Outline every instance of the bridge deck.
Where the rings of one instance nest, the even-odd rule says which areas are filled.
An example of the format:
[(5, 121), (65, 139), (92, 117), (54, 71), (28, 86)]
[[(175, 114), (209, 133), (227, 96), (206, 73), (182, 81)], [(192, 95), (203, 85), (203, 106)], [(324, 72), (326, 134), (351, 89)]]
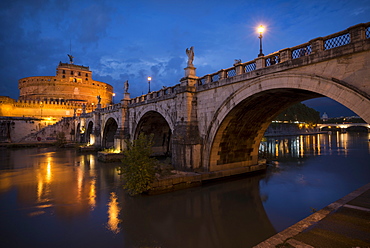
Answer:
[(370, 247), (370, 183), (369, 183), (332, 204), (315, 213), (301, 221), (259, 244), (254, 247), (280, 247), (294, 247)]

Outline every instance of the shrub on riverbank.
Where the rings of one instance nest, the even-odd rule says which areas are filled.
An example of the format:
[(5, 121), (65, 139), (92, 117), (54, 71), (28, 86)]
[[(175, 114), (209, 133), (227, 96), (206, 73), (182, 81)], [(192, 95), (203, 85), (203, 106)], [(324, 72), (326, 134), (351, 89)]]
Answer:
[(137, 140), (132, 141), (126, 141), (127, 145), (127, 149), (123, 151), (124, 157), (122, 160), (122, 165), (118, 167), (119, 174), (123, 176), (124, 189), (128, 191), (130, 195), (135, 195), (140, 194), (149, 190), (153, 181), (155, 177), (155, 169), (158, 165), (158, 161), (154, 158), (151, 158), (153, 142), (153, 135), (149, 136), (145, 136), (144, 134), (140, 134)]

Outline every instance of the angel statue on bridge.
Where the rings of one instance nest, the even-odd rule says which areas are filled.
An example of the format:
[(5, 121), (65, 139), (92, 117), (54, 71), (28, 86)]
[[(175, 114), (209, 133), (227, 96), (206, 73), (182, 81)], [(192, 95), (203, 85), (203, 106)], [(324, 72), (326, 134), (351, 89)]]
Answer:
[(193, 66), (194, 54), (194, 49), (192, 45), (189, 50), (187, 47), (186, 52), (186, 53), (188, 57), (188, 61), (187, 63), (188, 67), (195, 67)]
[(127, 79), (124, 83), (124, 93), (128, 93), (129, 85), (128, 81)]

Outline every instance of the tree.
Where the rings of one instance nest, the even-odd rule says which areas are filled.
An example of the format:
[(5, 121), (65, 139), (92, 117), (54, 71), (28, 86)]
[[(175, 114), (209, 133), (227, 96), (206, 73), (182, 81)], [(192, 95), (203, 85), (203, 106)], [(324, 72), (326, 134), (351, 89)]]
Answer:
[(308, 123), (319, 123), (320, 121), (320, 113), (314, 109), (310, 108), (305, 105), (301, 103), (299, 103), (293, 105), (285, 110), (281, 113), (280, 113), (276, 119), (276, 120), (281, 121), (292, 121), (290, 122), (298, 121)]
[(138, 138), (132, 142), (127, 140), (127, 149), (123, 151), (124, 157), (122, 160), (122, 165), (118, 167), (119, 174), (123, 176), (124, 189), (128, 191), (130, 195), (135, 195), (140, 194), (149, 190), (153, 181), (155, 177), (155, 169), (158, 163), (158, 162), (155, 158), (151, 158), (153, 142), (153, 135), (147, 136), (141, 133)]

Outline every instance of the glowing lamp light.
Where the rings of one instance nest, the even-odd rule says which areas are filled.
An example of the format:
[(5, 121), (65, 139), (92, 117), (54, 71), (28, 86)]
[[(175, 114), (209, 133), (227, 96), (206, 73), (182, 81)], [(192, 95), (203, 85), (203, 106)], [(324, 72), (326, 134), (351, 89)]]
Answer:
[(259, 52), (258, 57), (260, 57), (264, 56), (264, 55), (262, 51), (262, 41), (263, 35), (261, 34), (265, 31), (265, 27), (262, 25), (260, 25), (257, 29), (257, 30), (259, 33), (260, 34), (258, 38), (260, 39), (260, 54)]
[(263, 33), (265, 31), (265, 27), (261, 25), (257, 28), (258, 33)]
[(150, 83), (152, 79), (150, 76), (146, 79), (148, 79), (148, 93), (150, 93)]

